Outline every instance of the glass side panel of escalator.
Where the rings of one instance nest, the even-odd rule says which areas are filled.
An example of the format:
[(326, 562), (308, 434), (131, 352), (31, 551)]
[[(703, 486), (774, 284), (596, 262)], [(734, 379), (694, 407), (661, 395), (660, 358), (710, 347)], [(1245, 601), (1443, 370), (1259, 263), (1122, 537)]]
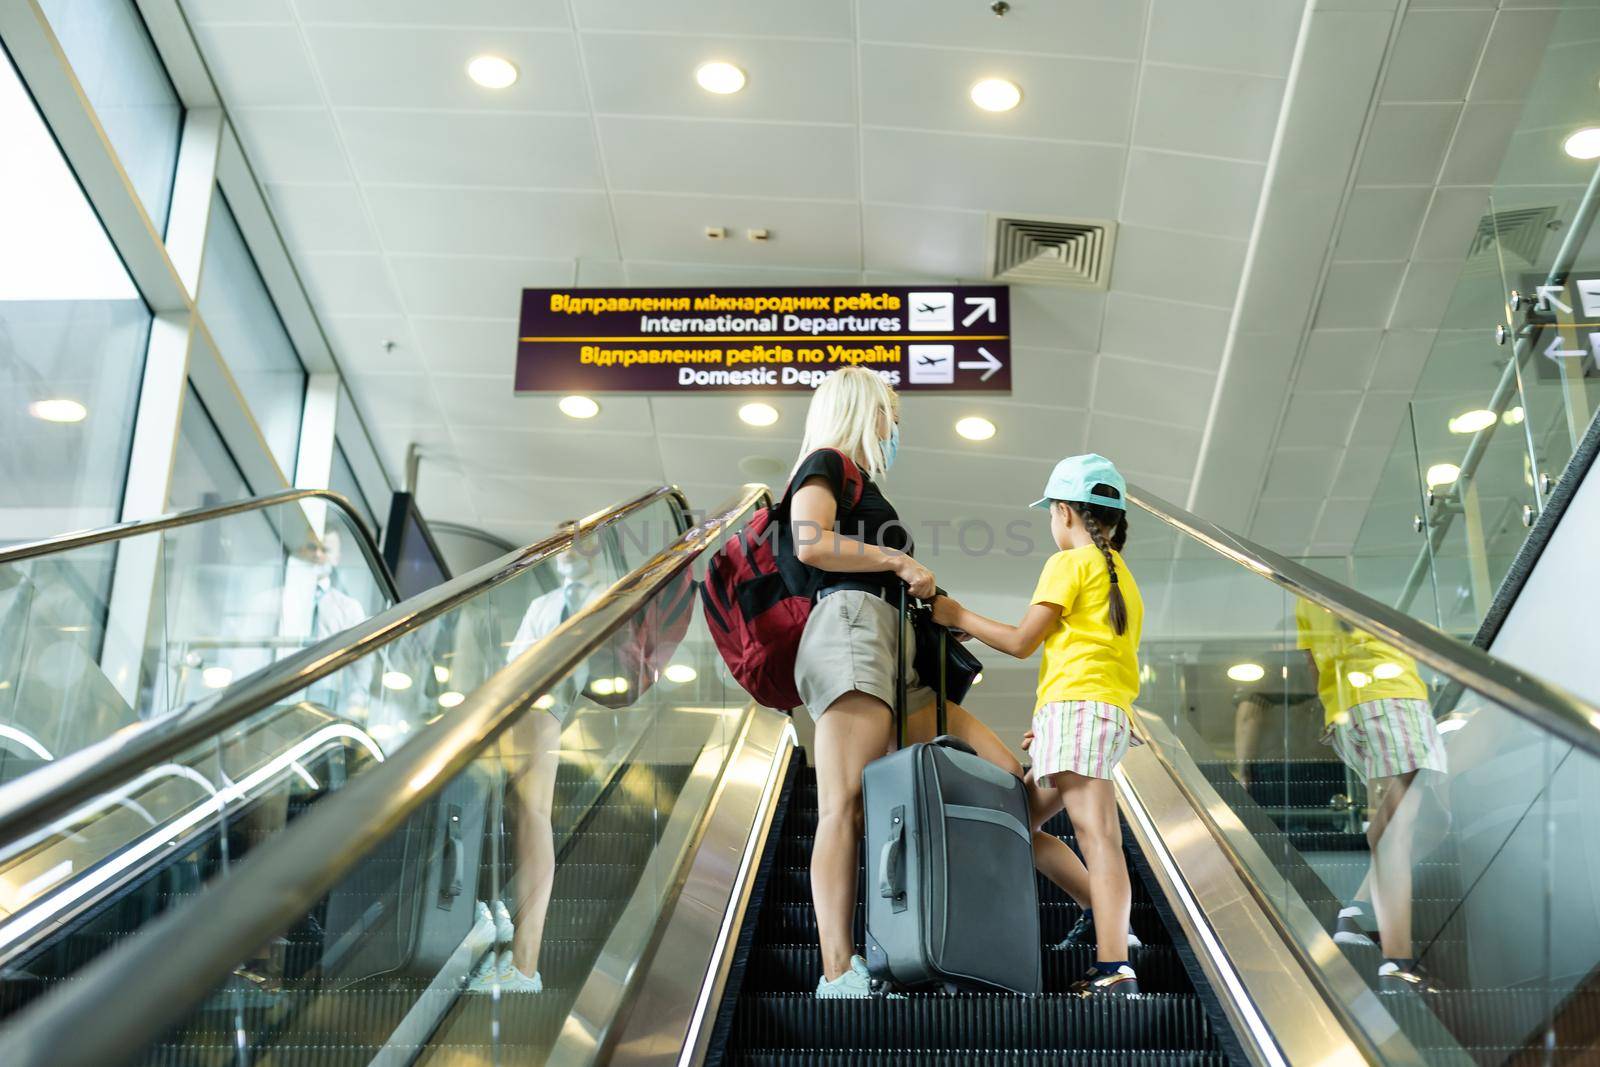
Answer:
[(1600, 875), (1600, 843), (1589, 815), (1600, 792), (1600, 763), (1446, 673), (1434, 671), (1362, 628), (1358, 620), (1302, 598), (1197, 544), (1182, 544), (1163, 561), (1146, 561), (1138, 571), (1146, 602), (1140, 710), (1158, 751), (1195, 794), (1324, 989), (1383, 1061), (1486, 1064), (1578, 1062), (1591, 1053), (1595, 1019), (1600, 1017), (1600, 910), (1594, 888)]
[[(579, 541), (572, 550), (541, 561), (192, 749), (143, 772), (30, 836), (0, 844), (0, 983), (7, 989), (3, 1003), (15, 1008), (198, 890), (362, 771), (379, 764), (428, 724), (451, 714), (477, 686), (624, 575), (621, 530), (658, 545), (679, 527), (674, 505), (662, 499)], [(591, 804), (635, 743), (636, 722), (613, 711), (628, 700), (623, 668), (585, 680), (561, 736), (568, 763), (587, 769), (570, 782), (570, 800), (575, 812)]]
[(361, 550), (361, 535), (339, 509), (319, 499), (269, 506), (212, 520), (0, 565), (0, 785), (139, 721), (148, 721), (207, 696), (301, 648), (367, 618), (390, 604), (384, 583)]
[[(538, 1063), (555, 1054), (580, 1055), (567, 1020), (592, 975), (623, 976), (646, 950), (659, 913), (750, 709), (746, 694), (726, 676), (700, 613), (693, 572), (685, 572), (651, 598), (597, 649), (514, 720), (495, 741), (289, 928), (245, 959), (185, 1020), (148, 1049), (130, 1051), (130, 1062), (152, 1064), (313, 1063), (322, 1066), (394, 1061)], [(516, 633), (538, 638), (564, 616), (566, 603), (611, 584), (616, 572), (604, 554), (592, 561), (562, 556), (514, 590), (509, 583), (416, 646), (414, 690), (428, 696), (390, 709), (420, 715), (416, 727), (384, 737), (384, 745), (410, 743), (446, 691), (471, 695), (483, 681), (521, 651)], [(66, 934), (55, 947), (63, 960), (94, 952), (100, 934)], [(430, 685), (431, 667), (448, 664), (449, 674), (447, 691)], [(324, 792), (336, 792), (344, 782), (314, 769)], [(469, 668), (461, 655), (468, 648), (492, 650)], [(389, 660), (368, 665), (371, 673), (406, 669)], [(291, 800), (303, 787), (285, 776)], [(5, 1003), (13, 1008), (22, 1000), (14, 987)]]

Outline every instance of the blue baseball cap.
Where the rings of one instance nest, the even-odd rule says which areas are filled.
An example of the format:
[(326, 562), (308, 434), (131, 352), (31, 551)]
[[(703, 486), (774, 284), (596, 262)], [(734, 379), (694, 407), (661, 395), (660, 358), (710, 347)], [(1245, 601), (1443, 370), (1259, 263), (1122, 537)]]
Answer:
[[(1086, 502), (1126, 511), (1126, 481), (1111, 461), (1100, 455), (1092, 453), (1067, 457), (1056, 465), (1046, 484), (1043, 497), (1029, 506), (1036, 508), (1048, 508), (1053, 501)], [(1113, 498), (1093, 491), (1095, 485), (1102, 483), (1112, 487), (1120, 494), (1120, 498)]]

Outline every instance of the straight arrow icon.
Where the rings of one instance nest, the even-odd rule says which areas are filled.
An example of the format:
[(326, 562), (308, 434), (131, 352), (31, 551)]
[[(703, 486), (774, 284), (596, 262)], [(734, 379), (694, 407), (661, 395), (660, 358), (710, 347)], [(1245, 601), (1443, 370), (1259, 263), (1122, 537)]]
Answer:
[(1571, 314), (1572, 308), (1559, 300), (1558, 296), (1563, 290), (1564, 286), (1552, 285), (1538, 285), (1536, 289), (1538, 298), (1535, 305), (1536, 309), (1542, 312), (1547, 312), (1551, 304), (1565, 314)]
[(966, 303), (973, 306), (973, 310), (963, 318), (962, 323), (963, 327), (970, 326), (981, 317), (986, 316), (988, 321), (992, 323), (997, 321), (997, 303), (995, 297), (983, 297), (975, 298), (964, 298)]
[(1558, 333), (1551, 343), (1544, 351), (1544, 355), (1554, 361), (1563, 358), (1571, 358), (1588, 356), (1588, 352), (1582, 349), (1572, 350), (1563, 348), (1564, 340)]
[(1003, 362), (997, 358), (985, 348), (980, 346), (977, 351), (985, 358), (981, 361), (970, 361), (957, 363), (960, 369), (983, 369), (984, 373), (980, 377), (980, 381), (987, 381), (1000, 369), (1004, 366)]

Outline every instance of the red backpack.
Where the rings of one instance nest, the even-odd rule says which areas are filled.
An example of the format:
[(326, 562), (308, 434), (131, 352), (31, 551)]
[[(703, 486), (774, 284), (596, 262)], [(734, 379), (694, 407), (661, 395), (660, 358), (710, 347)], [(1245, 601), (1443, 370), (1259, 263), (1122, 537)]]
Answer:
[[(744, 528), (712, 556), (702, 588), (703, 609), (714, 641), (734, 679), (762, 706), (787, 710), (801, 706), (794, 675), (799, 642), (813, 605), (819, 572), (801, 563), (795, 554), (789, 516), (792, 484), (778, 503), (756, 511)], [(842, 500), (838, 520), (858, 505), (864, 491), (864, 479), (857, 465), (842, 452), (837, 452), (843, 464), (846, 502)]]

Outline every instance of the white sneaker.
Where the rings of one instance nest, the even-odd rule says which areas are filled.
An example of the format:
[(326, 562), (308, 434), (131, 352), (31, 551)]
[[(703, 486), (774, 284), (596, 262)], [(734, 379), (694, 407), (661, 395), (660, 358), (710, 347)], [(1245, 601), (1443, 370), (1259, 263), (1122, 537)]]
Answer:
[(514, 936), (514, 924), (506, 905), (503, 900), (496, 900), (493, 905), (493, 916), (495, 925), (497, 942), (503, 946), (511, 946)]
[(510, 951), (497, 953), (488, 953), (471, 976), (467, 988), (471, 992), (485, 993), (498, 991), (504, 993), (531, 994), (541, 993), (543, 989), (542, 976), (537, 972), (530, 977), (516, 968)]
[[(869, 998), (879, 994), (873, 989), (873, 982), (865, 960), (860, 955), (853, 955), (848, 969), (836, 979), (830, 980), (820, 977), (815, 995), (819, 998)], [(904, 999), (902, 994), (883, 994), (890, 999)]]

